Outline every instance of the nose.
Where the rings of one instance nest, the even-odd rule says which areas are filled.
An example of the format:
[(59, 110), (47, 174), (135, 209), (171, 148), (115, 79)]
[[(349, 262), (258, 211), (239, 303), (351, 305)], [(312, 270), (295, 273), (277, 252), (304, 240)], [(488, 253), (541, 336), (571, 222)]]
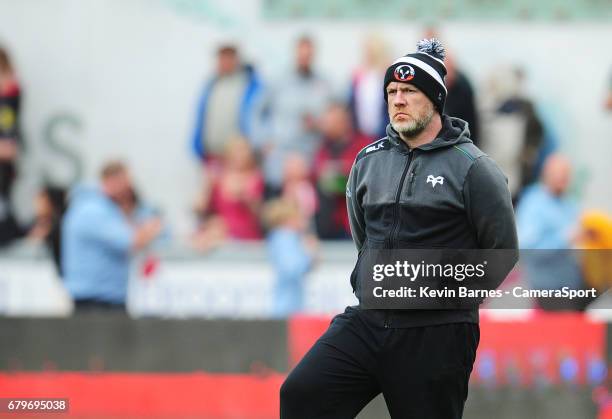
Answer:
[(398, 91), (394, 96), (393, 100), (393, 104), (395, 107), (399, 107), (407, 105), (406, 104), (406, 98), (405, 94), (400, 91)]

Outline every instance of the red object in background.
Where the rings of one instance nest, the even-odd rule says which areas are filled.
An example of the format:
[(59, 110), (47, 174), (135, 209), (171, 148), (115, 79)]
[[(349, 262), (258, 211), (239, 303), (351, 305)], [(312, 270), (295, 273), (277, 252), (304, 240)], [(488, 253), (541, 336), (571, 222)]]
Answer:
[[(210, 208), (212, 214), (218, 215), (223, 221), (230, 237), (230, 238), (240, 240), (257, 240), (263, 237), (258, 216), (253, 208), (262, 200), (264, 189), (264, 182), (263, 177), (259, 171), (255, 170), (246, 181), (246, 183), (238, 195), (233, 192), (224, 189), (224, 175), (222, 172), (219, 178), (212, 186)], [(226, 177), (231, 177), (230, 173)]]
[[(0, 373), (0, 394), (3, 398), (20, 397), (68, 398), (70, 403), (70, 417), (93, 418), (188, 418), (227, 419), (234, 418), (265, 419), (278, 417), (279, 389), (286, 375), (275, 373), (265, 375), (243, 374), (171, 373), (85, 373), (63, 372), (34, 372), (30, 373)], [(558, 354), (569, 354), (583, 361), (587, 355), (604, 356), (605, 324), (593, 321), (578, 313), (536, 313), (524, 320), (501, 321), (482, 316), (480, 350), (489, 350), (501, 357), (511, 354), (523, 369), (529, 369), (528, 356), (535, 350), (543, 350)], [(288, 342), (290, 366), (295, 365), (329, 325), (331, 318), (296, 316), (288, 321)], [(598, 419), (612, 419), (612, 407), (608, 403), (603, 406)], [(549, 366), (557, 373), (558, 361)], [(580, 372), (584, 375), (584, 362), (580, 363)], [(0, 418), (14, 416), (0, 414)]]
[(20, 95), (20, 88), (18, 83), (14, 80), (9, 80), (9, 82), (5, 85), (4, 90), (0, 90), (0, 95), (4, 97), (15, 97)]
[[(195, 373), (191, 374), (149, 373), (48, 373), (26, 373), (0, 374), (0, 394), (4, 398), (20, 397), (69, 398), (69, 417), (110, 417), (133, 418), (137, 417), (170, 418), (236, 418), (265, 419), (278, 417), (279, 399), (279, 390), (285, 375), (276, 374), (263, 377), (251, 375)], [(51, 418), (58, 415), (45, 414)]]
[(316, 317), (303, 315), (297, 315), (288, 320), (288, 353), (289, 367), (293, 368), (302, 358), (319, 337), (326, 331), (330, 324), (331, 320), (329, 317), (323, 316)]
[(147, 279), (151, 277), (156, 272), (159, 265), (159, 260), (160, 259), (155, 256), (148, 256), (144, 261), (142, 267), (142, 277), (146, 278)]
[[(564, 357), (568, 356), (577, 360), (579, 368), (578, 375), (578, 383), (585, 384), (586, 380), (586, 362), (589, 357), (593, 356), (605, 359), (605, 323), (591, 320), (582, 313), (568, 312), (559, 312), (555, 313), (538, 311), (534, 311), (532, 315), (520, 321), (515, 320), (509, 321), (492, 320), (482, 316), (480, 324), (481, 338), (478, 351), (483, 352), (489, 350), (497, 355), (497, 372), (504, 384), (504, 359), (512, 359), (516, 362), (521, 375), (521, 383), (530, 385), (533, 375), (533, 364), (530, 359), (536, 351), (548, 355), (545, 370), (549, 378), (554, 382), (559, 382), (559, 364)], [(480, 361), (477, 356), (476, 362)]]
[[(496, 355), (498, 376), (504, 377), (504, 359), (511, 359), (516, 362), (525, 385), (530, 382), (532, 374), (532, 365), (530, 358), (536, 350), (549, 355), (545, 371), (554, 382), (559, 379), (559, 364), (562, 356), (572, 356), (579, 361), (579, 383), (585, 383), (585, 362), (589, 356), (596, 356), (605, 359), (605, 324), (601, 322), (591, 321), (583, 313), (551, 313), (535, 311), (526, 319), (505, 321), (489, 319), (483, 314), (480, 321), (481, 337), (478, 352), (490, 351)], [(295, 366), (314, 343), (328, 328), (331, 319), (325, 317), (296, 316), (288, 322), (288, 341), (290, 367)]]
[[(333, 144), (329, 139), (325, 139), (323, 143), (315, 155), (313, 163), (313, 174), (315, 182), (318, 183), (323, 176), (327, 165), (336, 163), (340, 172), (348, 179), (353, 163), (360, 150), (368, 145), (372, 140), (368, 137), (357, 135), (352, 135), (349, 141), (344, 148), (335, 153)], [(340, 194), (335, 197), (335, 207), (331, 215), (336, 225), (342, 225), (348, 235), (351, 233), (350, 229), (348, 213), (344, 188), (343, 188)]]

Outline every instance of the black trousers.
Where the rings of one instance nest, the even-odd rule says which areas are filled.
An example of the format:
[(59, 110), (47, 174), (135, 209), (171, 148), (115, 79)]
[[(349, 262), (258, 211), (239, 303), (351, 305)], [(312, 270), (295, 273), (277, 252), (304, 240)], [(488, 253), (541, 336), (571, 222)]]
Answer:
[(368, 321), (366, 312), (349, 307), (344, 313), (335, 317), (328, 329), (287, 377), (280, 390), (280, 419), (336, 419), (353, 418), (376, 396), (382, 392), (392, 419), (458, 419), (462, 417), (464, 405), (468, 392), (468, 382), (475, 358), (480, 336), (478, 324), (460, 323), (399, 329), (381, 327)]

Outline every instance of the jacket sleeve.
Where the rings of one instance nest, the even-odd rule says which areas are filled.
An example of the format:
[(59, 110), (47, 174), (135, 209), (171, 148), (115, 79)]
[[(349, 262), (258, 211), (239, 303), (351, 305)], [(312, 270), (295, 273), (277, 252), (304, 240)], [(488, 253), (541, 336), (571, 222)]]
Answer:
[(349, 221), (351, 229), (352, 236), (358, 251), (361, 251), (366, 237), (364, 212), (357, 191), (357, 181), (358, 177), (357, 162), (355, 162), (352, 167), (347, 184), (346, 195)]
[(484, 249), (518, 249), (518, 243), (515, 220), (511, 197), (506, 178), (494, 161), (487, 156), (482, 156), (474, 161), (468, 172), (464, 185), (463, 192), (469, 222), (475, 231), (479, 248)]
[[(134, 231), (124, 219), (112, 216), (107, 213), (94, 208), (86, 208), (71, 220), (73, 224), (71, 231), (76, 235), (87, 239), (97, 243), (106, 250), (121, 254), (127, 254), (131, 251), (135, 235)], [(96, 220), (93, 224), (90, 220)]]
[(205, 153), (202, 134), (205, 129), (205, 116), (211, 89), (213, 84), (213, 80), (205, 86), (198, 102), (194, 127), (192, 132), (191, 145), (192, 150), (199, 159), (204, 159)]

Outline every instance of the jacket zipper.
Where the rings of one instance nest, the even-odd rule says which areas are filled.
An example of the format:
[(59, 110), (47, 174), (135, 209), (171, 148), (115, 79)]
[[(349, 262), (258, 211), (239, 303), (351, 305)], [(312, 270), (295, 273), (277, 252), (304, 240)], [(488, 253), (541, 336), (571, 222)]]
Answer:
[(398, 220), (398, 211), (401, 194), (407, 173), (408, 173), (413, 157), (413, 151), (411, 150), (408, 154), (408, 158), (403, 171), (397, 191), (394, 206), (393, 217), (393, 221), (391, 231), (388, 239), (387, 248), (391, 249), (393, 244), (393, 238), (395, 234), (395, 230), (397, 229)]
[[(388, 241), (388, 248), (391, 249), (393, 248), (393, 239), (397, 228), (398, 220), (399, 214), (398, 216), (399, 203), (403, 186), (405, 179), (410, 167), (413, 157), (413, 151), (411, 150), (408, 154), (408, 158), (403, 171), (397, 191), (394, 205), (393, 218), (393, 222), (391, 230)], [(390, 315), (389, 310), (385, 310), (384, 323), (384, 328), (390, 328)], [(412, 182), (413, 175), (412, 172), (410, 177), (409, 182)]]

